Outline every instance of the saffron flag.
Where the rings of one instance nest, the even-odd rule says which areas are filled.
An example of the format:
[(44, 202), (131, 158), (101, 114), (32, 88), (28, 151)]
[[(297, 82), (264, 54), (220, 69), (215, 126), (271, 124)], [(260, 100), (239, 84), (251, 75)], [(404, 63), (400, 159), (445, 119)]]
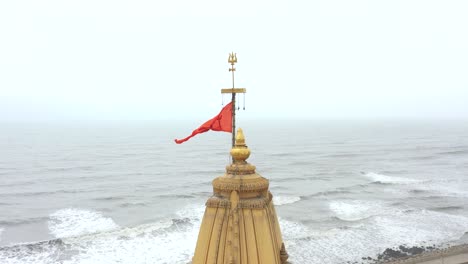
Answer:
[(210, 130), (219, 131), (232, 132), (232, 102), (231, 102), (225, 106), (218, 115), (209, 120), (193, 131), (191, 135), (183, 139), (175, 139), (176, 144), (180, 144), (188, 140), (194, 136), (198, 134), (206, 132)]

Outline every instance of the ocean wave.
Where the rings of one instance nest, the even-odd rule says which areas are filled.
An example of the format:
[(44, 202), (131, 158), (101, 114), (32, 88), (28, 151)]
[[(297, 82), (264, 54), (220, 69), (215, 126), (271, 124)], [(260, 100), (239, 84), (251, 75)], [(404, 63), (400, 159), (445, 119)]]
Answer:
[(85, 234), (96, 233), (102, 231), (109, 231), (118, 227), (116, 223), (110, 218), (104, 217), (101, 213), (94, 211), (72, 208), (66, 208), (58, 211), (50, 215), (50, 219), (48, 223), (48, 227), (51, 234), (58, 238), (62, 238), (76, 236)]
[(450, 185), (445, 184), (447, 183), (439, 182), (441, 183), (434, 184), (430, 186), (428, 186), (428, 190), (442, 195), (440, 196), (445, 196), (460, 197), (464, 198), (468, 197), (468, 191), (462, 189), (458, 186)]
[(4, 221), (6, 220), (0, 220), (0, 224), (8, 226), (9, 225), (17, 225), (33, 223), (40, 222), (44, 222), (50, 219), (48, 218), (50, 217), (30, 217), (30, 218), (23, 219), (25, 218), (14, 218)]
[[(278, 219), (280, 226), (281, 232), (284, 240), (294, 241), (295, 240), (310, 236), (313, 232), (313, 234), (317, 234), (317, 233), (310, 229), (305, 225), (301, 223), (284, 219), (280, 217)], [(287, 244), (286, 244), (286, 246), (292, 246)]]
[(80, 237), (73, 241), (66, 241), (71, 243), (71, 249), (80, 248), (85, 248), (73, 256), (68, 260), (63, 262), (63, 264), (73, 264), (78, 263), (82, 264), (101, 263), (133, 263), (137, 264), (150, 263), (188, 263), (192, 258), (198, 235), (199, 228), (205, 207), (203, 206), (190, 206), (180, 210), (176, 213), (177, 218), (165, 221), (143, 225), (132, 228), (126, 228), (113, 231), (102, 234), (95, 234), (89, 237)]
[(13, 196), (11, 197), (20, 196), (26, 197), (39, 196), (53, 195), (60, 194), (72, 194), (84, 192), (89, 192), (85, 190), (56, 190), (54, 191), (42, 191), (24, 192), (4, 193), (0, 194), (0, 197), (8, 197)]
[(464, 155), (468, 154), (468, 150), (454, 150), (452, 151), (439, 152), (438, 154), (441, 155)]
[[(155, 195), (152, 197), (157, 198), (179, 198), (186, 199), (195, 198), (195, 196), (194, 195), (182, 194), (158, 194), (160, 195)], [(206, 194), (212, 195), (212, 193), (210, 192)]]
[(412, 189), (408, 191), (409, 193), (416, 194), (426, 194), (431, 192), (429, 190), (419, 189)]
[(276, 178), (271, 180), (275, 182), (277, 183), (282, 182), (301, 181), (306, 180), (311, 178), (309, 177), (288, 177), (286, 178)]
[(55, 240), (44, 241), (29, 243), (25, 243), (1, 247), (0, 248), (0, 263), (5, 264), (56, 264), (60, 263), (61, 264), (63, 260), (67, 259), (67, 256), (73, 252), (67, 251), (67, 245), (65, 245), (61, 239), (53, 239)]
[(283, 152), (269, 153), (268, 155), (272, 157), (301, 157), (306, 153), (302, 152), (297, 152), (293, 151), (295, 152)]
[(48, 168), (44, 169), (45, 171), (56, 172), (75, 171), (78, 170), (90, 171), (95, 169), (95, 167), (93, 166), (71, 166), (67, 167), (56, 167)]
[(305, 166), (313, 164), (313, 161), (301, 161), (293, 160), (289, 162), (288, 165), (289, 166), (295, 167), (296, 166), (302, 166), (306, 165)]
[(468, 228), (468, 218), (450, 214), (428, 210), (418, 210), (416, 209), (399, 212), (386, 216), (378, 216), (374, 219), (373, 223), (380, 228), (381, 233), (387, 233), (387, 236), (397, 244), (399, 243), (402, 244), (417, 244), (423, 241), (430, 242), (443, 240), (448, 241), (458, 239)]
[(436, 206), (434, 207), (429, 207), (428, 210), (441, 211), (446, 211), (461, 210), (465, 208), (462, 206)]
[[(0, 263), (15, 264), (45, 264), (58, 263), (62, 264), (121, 263), (187, 263), (192, 256), (205, 206), (183, 208), (176, 213), (176, 218), (163, 220), (134, 227), (116, 228), (108, 229), (117, 226), (98, 213), (87, 210), (73, 209), (62, 209), (51, 215), (51, 219), (59, 219), (67, 224), (59, 228), (49, 226), (53, 230), (60, 230), (62, 238), (45, 241), (19, 244), (10, 246), (0, 247)], [(96, 225), (90, 230), (90, 225)]]
[(333, 201), (329, 203), (329, 207), (332, 212), (340, 219), (346, 221), (356, 221), (368, 218), (377, 215), (390, 212), (390, 207), (384, 205), (384, 203), (376, 201), (353, 200), (351, 201)]
[(446, 199), (446, 196), (442, 195), (428, 195), (430, 196), (425, 196), (424, 199), (429, 200), (435, 200)]
[(132, 207), (145, 207), (148, 205), (144, 202), (127, 202), (119, 204), (119, 207), (125, 208)]
[(49, 264), (53, 263), (68, 264), (121, 263), (143, 264), (147, 263), (176, 264), (188, 263), (192, 258), (197, 237), (201, 218), (205, 206), (184, 208), (177, 213), (177, 218), (170, 220), (141, 225), (134, 227), (121, 228), (107, 231), (41, 242), (5, 247), (0, 248), (0, 263), (15, 264)]
[(408, 172), (407, 170), (399, 169), (395, 169), (393, 170), (386, 170), (380, 171), (382, 175), (383, 174), (407, 174)]
[(415, 183), (422, 182), (419, 180), (401, 177), (391, 176), (376, 173), (372, 172), (367, 172), (369, 173), (360, 173), (362, 174), (368, 178), (370, 178), (373, 182), (387, 184), (404, 184)]
[(360, 156), (363, 154), (359, 153), (334, 153), (336, 154), (331, 154), (323, 155), (323, 157), (338, 158), (350, 158)]
[(302, 229), (297, 236), (289, 236), (285, 241), (286, 248), (290, 256), (289, 260), (293, 263), (367, 263), (362, 260), (362, 256), (377, 256), (382, 249), (389, 248), (404, 244), (411, 245), (431, 245), (451, 241), (460, 237), (468, 228), (468, 218), (439, 212), (420, 210), (414, 210), (410, 212), (399, 211), (389, 214), (370, 217), (360, 224), (343, 228), (334, 228), (315, 234)]
[(24, 186), (37, 183), (37, 181), (17, 181), (19, 182), (7, 183), (2, 183), (1, 182), (0, 187), (9, 187), (20, 186)]
[(273, 201), (274, 205), (280, 206), (282, 205), (291, 204), (297, 202), (301, 200), (301, 198), (297, 196), (273, 196)]
[(460, 198), (464, 199), (468, 197), (468, 192), (465, 187), (463, 189), (464, 184), (462, 182), (456, 181), (436, 180), (431, 181), (421, 182), (424, 184), (418, 185), (418, 189), (410, 189), (405, 191), (411, 194), (415, 194), (425, 199), (447, 199), (447, 197)]
[(348, 194), (352, 193), (352, 192), (343, 188), (340, 189), (339, 189), (328, 191), (318, 192), (308, 196), (307, 197), (306, 195), (307, 199), (311, 197), (326, 196), (338, 195), (343, 194)]
[[(200, 205), (183, 208), (176, 213), (176, 218), (163, 220), (134, 227), (129, 227), (59, 239), (0, 248), (0, 263), (15, 264), (43, 264), (47, 263), (74, 264), (111, 263), (128, 263), (137, 264), (150, 263), (185, 264), (191, 260), (195, 247), (201, 221), (205, 207)], [(318, 230), (295, 221), (279, 218), (279, 222), (291, 263), (343, 263), (356, 261), (361, 262), (362, 256), (376, 256), (382, 249), (397, 246), (402, 244), (419, 245), (433, 241), (444, 241), (457, 238), (468, 230), (468, 221), (466, 217), (456, 216), (440, 212), (420, 210), (413, 210), (405, 212), (401, 211), (390, 214), (374, 216), (359, 224), (347, 225), (325, 230)]]
[(100, 197), (92, 198), (92, 200), (97, 201), (118, 201), (125, 200), (129, 198), (133, 197), (135, 196), (102, 196), (104, 197)]
[(2, 234), (4, 230), (4, 228), (2, 227), (0, 227), (0, 242), (1, 240)]

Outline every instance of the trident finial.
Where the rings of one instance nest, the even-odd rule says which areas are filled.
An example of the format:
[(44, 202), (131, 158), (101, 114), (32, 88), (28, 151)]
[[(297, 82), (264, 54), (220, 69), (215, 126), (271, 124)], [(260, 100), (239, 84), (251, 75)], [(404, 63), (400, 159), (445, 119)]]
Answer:
[[(230, 54), (229, 52), (228, 63), (232, 65), (231, 66), (228, 71), (232, 73), (232, 88), (221, 89), (221, 93), (223, 94), (227, 93), (232, 95), (232, 100), (231, 98), (232, 106), (232, 146), (234, 147), (235, 143), (236, 127), (236, 117), (235, 119), (236, 113), (236, 95), (237, 93), (241, 93), (245, 94), (246, 90), (245, 88), (235, 88), (235, 82), (234, 73), (236, 70), (234, 66), (237, 62), (237, 57), (236, 53), (232, 52)], [(245, 101), (244, 103), (244, 111), (245, 109)], [(237, 107), (237, 111), (241, 108)]]
[(236, 62), (237, 64), (237, 58), (236, 53), (232, 52), (229, 55), (228, 61), (233, 67)]

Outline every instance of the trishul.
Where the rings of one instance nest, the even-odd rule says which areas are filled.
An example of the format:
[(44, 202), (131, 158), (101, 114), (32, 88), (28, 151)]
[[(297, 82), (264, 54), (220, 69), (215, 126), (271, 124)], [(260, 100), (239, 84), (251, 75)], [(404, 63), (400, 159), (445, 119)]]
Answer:
[[(232, 68), (236, 62), (237, 64), (237, 58), (236, 53), (233, 53), (233, 52), (229, 54), (228, 62), (232, 65)], [(229, 70), (231, 71), (235, 71), (235, 69), (233, 68), (231, 69)]]
[(229, 88), (221, 89), (221, 93), (223, 94), (228, 93), (232, 94), (232, 146), (234, 147), (235, 143), (236, 123), (235, 117), (236, 105), (236, 94), (239, 93), (246, 93), (246, 89), (244, 88), (235, 88), (234, 76), (234, 72), (237, 70), (233, 67), (237, 62), (237, 57), (236, 53), (232, 52), (229, 55), (228, 59), (228, 63), (230, 63), (232, 67), (228, 70), (233, 73), (232, 74), (232, 88)]

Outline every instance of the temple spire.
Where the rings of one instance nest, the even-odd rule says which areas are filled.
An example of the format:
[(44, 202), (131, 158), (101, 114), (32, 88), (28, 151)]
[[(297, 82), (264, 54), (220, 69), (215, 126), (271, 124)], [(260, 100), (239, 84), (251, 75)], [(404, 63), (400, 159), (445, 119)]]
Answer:
[(226, 173), (212, 181), (213, 195), (207, 200), (205, 213), (203, 217), (192, 263), (197, 264), (286, 264), (288, 259), (274, 205), (272, 200), (273, 196), (269, 190), (269, 180), (257, 173), (255, 166), (246, 162), (251, 153), (246, 144), (246, 140), (243, 131), (239, 128), (236, 135), (235, 145), (230, 152), (234, 162), (226, 167)]
[[(251, 152), (246, 143), (246, 139), (242, 130), (238, 128), (236, 134), (235, 114), (236, 106), (235, 102), (237, 93), (246, 93), (246, 88), (235, 88), (234, 77), (235, 65), (237, 58), (236, 53), (230, 53), (228, 61), (231, 65), (230, 72), (232, 72), (233, 87), (220, 90), (222, 94), (227, 93), (232, 95), (232, 146), (230, 153), (232, 157), (232, 163), (226, 166), (226, 172), (212, 181), (213, 193), (208, 199), (203, 217), (192, 262), (194, 264), (286, 264), (288, 257), (284, 244), (278, 220), (273, 202), (273, 196), (269, 190), (269, 180), (257, 173), (255, 166), (247, 162)], [(227, 110), (231, 106), (227, 105)]]

